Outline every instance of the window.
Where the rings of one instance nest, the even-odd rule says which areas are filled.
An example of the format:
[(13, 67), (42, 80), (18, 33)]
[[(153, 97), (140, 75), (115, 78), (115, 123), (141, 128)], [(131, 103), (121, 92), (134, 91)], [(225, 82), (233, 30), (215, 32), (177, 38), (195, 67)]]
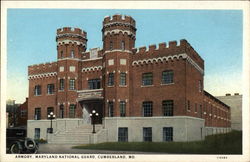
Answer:
[(200, 116), (202, 119), (202, 105), (200, 105)]
[(21, 118), (23, 118), (27, 116), (27, 110), (21, 110)]
[(200, 79), (198, 85), (199, 83), (198, 87), (199, 85), (198, 89), (199, 87), (199, 92), (202, 92), (203, 87), (202, 82)]
[(149, 117), (153, 115), (152, 108), (153, 110), (152, 106), (153, 108), (153, 103), (150, 101), (146, 101), (148, 102), (143, 102), (143, 116), (145, 117)]
[(143, 140), (144, 142), (148, 141), (152, 141), (152, 128), (150, 127), (144, 127), (143, 130)]
[(173, 108), (174, 104), (173, 106), (173, 100), (167, 100), (162, 102), (163, 114), (165, 116), (173, 116)]
[(49, 114), (50, 115), (51, 112), (55, 113), (54, 112), (54, 108), (52, 107), (48, 107), (47, 110), (47, 118)]
[(71, 58), (74, 58), (74, 52), (75, 51), (71, 50)]
[(120, 85), (126, 85), (126, 73), (125, 72), (121, 72), (120, 75)]
[(75, 79), (70, 79), (69, 82), (69, 90), (75, 90)]
[(69, 109), (69, 118), (74, 118), (75, 116), (75, 110), (76, 108), (74, 104), (70, 104)]
[(35, 108), (35, 115), (34, 119), (36, 120), (40, 120), (41, 118), (41, 108)]
[(40, 85), (36, 85), (34, 91), (34, 95), (36, 96), (41, 95), (41, 86)]
[(124, 50), (125, 50), (125, 41), (122, 41), (121, 44), (121, 49)]
[(163, 141), (173, 141), (173, 127), (164, 127), (163, 130)]
[(168, 71), (163, 71), (162, 74), (162, 84), (168, 84), (173, 83), (173, 76), (174, 74), (172, 70), (166, 70)]
[(64, 118), (64, 105), (61, 104), (60, 106), (59, 113), (59, 118)]
[(108, 78), (108, 86), (113, 86), (114, 84), (114, 73), (109, 73)]
[(128, 140), (128, 128), (126, 127), (120, 127), (122, 128), (118, 128), (118, 142), (127, 142)]
[(153, 74), (151, 73), (144, 73), (142, 76), (142, 84), (145, 85), (152, 85), (153, 83)]
[(114, 111), (113, 113), (114, 109), (113, 111), (114, 107), (113, 103), (114, 102), (110, 101), (108, 103), (109, 117), (113, 117), (114, 115)]
[(125, 117), (126, 115), (126, 102), (124, 101), (120, 101), (120, 115), (121, 117)]
[(89, 89), (100, 89), (101, 86), (100, 79), (90, 79), (92, 80), (88, 80), (88, 85)]
[(34, 138), (35, 140), (40, 139), (40, 128), (35, 128), (35, 133)]
[(61, 58), (63, 58), (63, 51), (61, 51), (61, 52), (60, 55), (61, 53)]
[(187, 104), (187, 110), (191, 111), (189, 110), (191, 110), (190, 105), (190, 101), (188, 99)]
[(59, 82), (60, 86), (59, 84), (59, 90), (64, 90), (64, 79), (60, 79)]
[(47, 87), (47, 94), (54, 94), (54, 84), (48, 84)]
[(113, 43), (114, 42), (110, 41), (110, 50), (113, 50)]

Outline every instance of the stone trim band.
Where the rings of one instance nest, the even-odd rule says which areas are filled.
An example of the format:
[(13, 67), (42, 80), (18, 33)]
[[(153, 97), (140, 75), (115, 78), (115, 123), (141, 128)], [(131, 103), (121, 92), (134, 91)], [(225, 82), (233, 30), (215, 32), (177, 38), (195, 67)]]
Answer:
[(57, 76), (57, 72), (51, 72), (47, 73), (43, 73), (34, 75), (29, 75), (28, 77), (29, 81), (31, 79), (37, 79), (45, 77), (50, 77)]

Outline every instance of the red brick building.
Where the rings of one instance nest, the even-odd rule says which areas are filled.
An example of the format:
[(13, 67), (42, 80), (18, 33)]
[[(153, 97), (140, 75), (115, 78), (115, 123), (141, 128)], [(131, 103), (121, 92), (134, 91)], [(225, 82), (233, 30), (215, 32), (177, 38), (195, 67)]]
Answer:
[[(99, 114), (98, 119), (98, 123), (102, 124), (102, 128), (97, 136), (103, 132), (109, 132), (105, 141), (115, 141), (123, 139), (130, 141), (141, 141), (146, 140), (160, 141), (165, 139), (179, 141), (203, 139), (205, 135), (213, 133), (218, 130), (221, 131), (228, 130), (230, 126), (230, 107), (217, 99), (203, 89), (204, 77), (204, 61), (188, 42), (183, 39), (178, 42), (174, 41), (167, 43), (161, 43), (157, 46), (153, 44), (148, 47), (135, 48), (136, 32), (136, 22), (132, 17), (128, 16), (115, 15), (112, 17), (105, 17), (102, 30), (103, 36), (103, 48), (94, 48), (87, 51), (87, 33), (79, 28), (71, 28), (67, 27), (57, 30), (57, 61), (49, 63), (34, 65), (28, 67), (29, 82), (29, 101), (28, 105), (29, 109), (28, 118), (30, 122), (30, 137), (39, 132), (39, 138), (42, 131), (46, 132), (45, 128), (38, 128), (42, 121), (47, 124), (47, 115), (52, 111), (56, 114), (56, 118), (54, 126), (59, 133), (67, 129), (58, 126), (61, 121), (69, 122), (78, 119), (77, 126), (73, 124), (69, 127), (78, 127), (80, 120), (82, 124), (90, 124), (90, 112), (95, 109)], [(183, 131), (188, 130), (184, 136), (178, 135), (178, 131)], [(141, 131), (135, 131), (135, 125), (141, 126)], [(160, 132), (155, 134), (155, 138), (153, 132)], [(132, 132), (134, 137), (130, 137)], [(144, 125), (141, 122), (149, 124)], [(41, 136), (45, 137), (45, 133)]]

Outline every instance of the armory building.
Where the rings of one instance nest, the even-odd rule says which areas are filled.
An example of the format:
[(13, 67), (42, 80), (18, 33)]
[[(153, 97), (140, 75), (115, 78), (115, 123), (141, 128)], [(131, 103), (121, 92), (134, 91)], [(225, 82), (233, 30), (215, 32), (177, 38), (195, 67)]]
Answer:
[[(57, 44), (57, 61), (38, 65), (32, 65), (28, 67), (29, 89), (28, 112), (28, 136), (39, 139), (43, 138), (52, 143), (94, 143), (110, 141), (190, 141), (203, 139), (206, 135), (215, 133), (226, 132), (230, 130), (230, 107), (211, 95), (203, 89), (204, 69), (204, 61), (186, 40), (174, 41), (146, 47), (135, 48), (136, 32), (136, 22), (132, 17), (128, 16), (116, 15), (104, 18), (102, 31), (103, 39), (103, 48), (94, 48), (87, 51), (87, 33), (78, 28), (65, 27), (57, 30), (56, 40)], [(95, 134), (92, 134), (92, 130), (90, 114), (94, 110), (100, 114), (95, 122), (98, 123)], [(50, 121), (47, 116), (51, 111), (57, 116), (53, 121), (54, 134), (48, 134), (47, 131), (50, 126)]]

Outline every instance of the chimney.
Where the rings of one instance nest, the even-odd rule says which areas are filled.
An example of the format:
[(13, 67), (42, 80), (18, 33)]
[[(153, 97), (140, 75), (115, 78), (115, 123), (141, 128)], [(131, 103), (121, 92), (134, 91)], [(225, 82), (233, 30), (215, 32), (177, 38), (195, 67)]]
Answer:
[(239, 93), (234, 93), (235, 96), (239, 95)]
[(232, 96), (230, 95), (232, 94), (228, 93), (224, 96)]

